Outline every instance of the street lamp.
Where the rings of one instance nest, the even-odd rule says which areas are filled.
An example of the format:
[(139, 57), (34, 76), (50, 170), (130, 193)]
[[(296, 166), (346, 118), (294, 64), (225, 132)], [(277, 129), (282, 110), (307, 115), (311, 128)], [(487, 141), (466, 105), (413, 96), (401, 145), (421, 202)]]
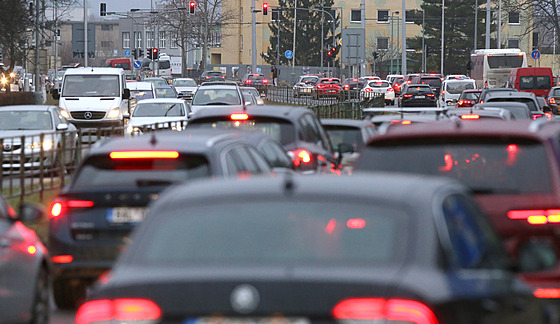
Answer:
[[(399, 14), (399, 11), (395, 11), (391, 13), (391, 44), (390, 48), (391, 58), (391, 68), (390, 66), (391, 72), (393, 72), (394, 66), (394, 58), (393, 60), (394, 55), (394, 51), (393, 47), (394, 39), (393, 31), (394, 27), (394, 24), (395, 14), (397, 18)], [(398, 34), (398, 26), (397, 24), (397, 36)], [(398, 46), (397, 44), (397, 48), (398, 50)]]
[(445, 27), (444, 23), (445, 13), (445, 0), (442, 0), (442, 17), (441, 24), (442, 28), (441, 29), (441, 48), (440, 52), (441, 58), (440, 72), (443, 77), (444, 73), (444, 35)]

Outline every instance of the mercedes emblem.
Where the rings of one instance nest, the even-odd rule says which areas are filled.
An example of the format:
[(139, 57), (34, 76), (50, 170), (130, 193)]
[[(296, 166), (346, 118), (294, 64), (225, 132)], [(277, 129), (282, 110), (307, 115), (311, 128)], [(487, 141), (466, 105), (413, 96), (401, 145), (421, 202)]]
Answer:
[(84, 118), (87, 119), (91, 119), (93, 116), (92, 112), (88, 111), (87, 110), (84, 114)]
[(259, 294), (257, 290), (254, 286), (247, 284), (236, 286), (233, 290), (230, 297), (230, 301), (233, 309), (238, 313), (247, 314), (255, 310), (260, 302), (260, 298)]
[(12, 146), (11, 144), (3, 144), (3, 146), (4, 150), (8, 151), (11, 150)]

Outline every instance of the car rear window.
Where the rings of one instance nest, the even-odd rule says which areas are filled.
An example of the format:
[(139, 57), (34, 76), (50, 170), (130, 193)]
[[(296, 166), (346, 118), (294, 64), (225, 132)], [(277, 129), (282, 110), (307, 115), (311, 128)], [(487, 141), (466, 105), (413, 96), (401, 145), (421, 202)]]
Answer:
[(222, 72), (216, 71), (214, 72), (207, 72), (207, 74), (205, 75), (212, 76), (217, 76), (221, 77), (223, 75)]
[(414, 94), (412, 95), (420, 94), (420, 95), (424, 94), (433, 93), (433, 92), (429, 86), (424, 86), (420, 87), (419, 86), (415, 87), (408, 87), (406, 91), (407, 94)]
[(263, 80), (265, 79), (263, 75), (250, 75), (249, 74), (248, 79), (253, 80)]
[(166, 159), (148, 158), (136, 159), (132, 158), (126, 159), (112, 159), (108, 156), (92, 156), (88, 158), (80, 169), (72, 185), (76, 189), (111, 188), (130, 188), (160, 186), (165, 186), (175, 183), (197, 178), (207, 177), (211, 175), (208, 161), (204, 156), (200, 155), (179, 154), (179, 157), (175, 159)]
[(240, 105), (241, 101), (238, 93), (236, 89), (208, 89), (200, 88), (195, 94), (193, 100), (193, 105)]
[(424, 84), (428, 84), (429, 86), (438, 88), (441, 87), (442, 82), (440, 78), (438, 77), (421, 77), (419, 83)]
[(509, 97), (497, 98), (493, 98), (491, 97), (486, 100), (486, 102), (518, 102), (523, 103), (527, 105), (531, 111), (535, 111), (539, 110), (535, 103), (532, 99), (528, 98), (518, 97), (513, 97), (507, 98)]
[(174, 264), (178, 265), (221, 262), (228, 263), (240, 263), (253, 262), (274, 264), (281, 263), (311, 263), (360, 264), (364, 263), (385, 264), (401, 260), (406, 252), (408, 243), (407, 224), (409, 219), (404, 211), (379, 204), (363, 204), (340, 201), (336, 202), (288, 199), (284, 201), (261, 201), (217, 202), (211, 205), (197, 206), (185, 206), (182, 212), (164, 210), (159, 212), (160, 220), (154, 225), (145, 241), (150, 244), (142, 244), (134, 255), (134, 262), (141, 264)]
[(326, 79), (328, 80), (321, 80), (320, 83), (325, 84), (340, 84), (340, 80), (336, 79), (330, 80)]
[(465, 90), (472, 89), (476, 88), (474, 86), (474, 82), (470, 81), (465, 81), (467, 82), (451, 82), (447, 83), (446, 87), (446, 91), (451, 94), (460, 94)]
[(278, 141), (283, 145), (289, 144), (295, 142), (295, 129), (293, 124), (286, 120), (276, 118), (260, 117), (249, 117), (249, 119), (244, 121), (232, 120), (227, 116), (225, 117), (221, 117), (203, 118), (189, 121), (187, 128), (190, 129), (204, 128), (221, 129), (238, 129), (250, 131), (258, 131), (270, 136)]
[(471, 100), (478, 100), (480, 93), (476, 92), (464, 92), (462, 95), (462, 99)]
[(323, 125), (323, 126), (330, 138), (333, 149), (338, 150), (340, 144), (343, 143), (349, 144), (353, 146), (355, 152), (361, 151), (364, 145), (364, 142), (361, 130), (356, 127), (339, 126), (329, 125)]
[(555, 88), (552, 95), (555, 96), (560, 96), (560, 88), (556, 89)]
[(385, 88), (390, 87), (390, 86), (389, 82), (385, 81), (379, 82), (373, 81), (375, 82), (369, 82), (368, 86), (374, 88)]
[(429, 175), (446, 176), (462, 181), (477, 193), (498, 194), (507, 194), (546, 193), (551, 191), (550, 173), (545, 148), (541, 143), (522, 139), (514, 140), (506, 138), (482, 138), (478, 139), (466, 138), (447, 138), (441, 139), (431, 138), (420, 140), (392, 141), (367, 147), (362, 154), (362, 159), (358, 162), (357, 170), (400, 172)]

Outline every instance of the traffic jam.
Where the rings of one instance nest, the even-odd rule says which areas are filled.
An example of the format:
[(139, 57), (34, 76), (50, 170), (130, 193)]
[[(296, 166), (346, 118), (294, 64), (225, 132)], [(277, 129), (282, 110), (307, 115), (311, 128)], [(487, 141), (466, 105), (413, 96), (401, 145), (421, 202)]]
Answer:
[[(121, 68), (75, 68), (65, 72), (61, 88), (52, 92), (60, 106), (4, 106), (0, 108), (5, 136), (3, 150), (4, 177), (46, 169), (77, 165), (56, 176), (69, 179), (44, 208), (39, 203), (24, 203), (16, 209), (0, 198), (0, 323), (63, 323), (60, 316), (69, 314), (75, 324), (127, 323), (236, 324), (389, 323), (436, 324), (459, 323), (560, 323), (560, 125), (557, 118), (560, 89), (545, 68), (513, 67), (505, 87), (482, 87), (477, 79), (465, 76), (425, 73), (340, 79), (318, 75), (301, 75), (289, 89), (288, 96), (332, 97), (358, 101), (381, 95), (384, 106), (361, 108), (364, 119), (321, 118), (309, 107), (276, 103), (266, 98), (276, 88), (263, 74), (247, 74), (237, 83), (214, 71), (205, 71), (200, 80), (149, 78), (127, 81)], [(85, 150), (82, 143), (93, 138), (68, 136), (82, 128), (111, 127), (123, 130), (97, 139)], [(7, 137), (37, 136), (41, 133), (66, 136), (40, 136), (40, 142), (12, 147)], [(548, 75), (548, 92), (536, 94), (531, 85)], [(20, 161), (36, 148), (41, 151), (39, 164)], [(6, 167), (18, 150), (16, 171)], [(67, 154), (42, 154), (61, 146)]]

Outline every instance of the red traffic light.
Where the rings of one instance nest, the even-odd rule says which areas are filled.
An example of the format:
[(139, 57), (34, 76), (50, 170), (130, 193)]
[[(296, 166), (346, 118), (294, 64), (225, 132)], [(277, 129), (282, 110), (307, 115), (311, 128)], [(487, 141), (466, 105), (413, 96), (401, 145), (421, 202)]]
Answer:
[(327, 54), (329, 56), (333, 55), (332, 54), (332, 51), (328, 51)]
[(264, 16), (268, 15), (268, 3), (263, 3), (262, 6), (262, 12)]
[(196, 2), (194, 1), (190, 1), (189, 4), (189, 12), (190, 14), (194, 14), (195, 10)]
[(336, 48), (334, 47), (332, 47), (331, 50), (334, 54), (336, 52)]

